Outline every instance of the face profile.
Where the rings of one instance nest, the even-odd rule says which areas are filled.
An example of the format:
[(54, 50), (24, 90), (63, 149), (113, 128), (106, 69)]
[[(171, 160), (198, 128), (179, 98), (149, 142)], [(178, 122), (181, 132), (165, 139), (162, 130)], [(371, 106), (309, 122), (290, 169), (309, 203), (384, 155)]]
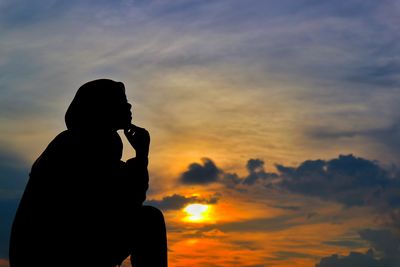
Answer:
[(65, 119), (68, 129), (73, 129), (81, 131), (88, 131), (94, 128), (108, 129), (112, 130), (127, 129), (131, 124), (132, 116), (131, 105), (127, 100), (125, 92), (125, 87), (122, 82), (118, 82), (108, 79), (97, 79), (83, 84), (78, 90), (67, 111)]
[(117, 130), (129, 128), (132, 122), (132, 105), (128, 102), (125, 93), (125, 89), (124, 92), (123, 97), (121, 94), (121, 99), (120, 103), (116, 103), (112, 112), (114, 111), (115, 113), (116, 114), (112, 115), (113, 121), (115, 121), (115, 125), (113, 125), (113, 128), (117, 129)]

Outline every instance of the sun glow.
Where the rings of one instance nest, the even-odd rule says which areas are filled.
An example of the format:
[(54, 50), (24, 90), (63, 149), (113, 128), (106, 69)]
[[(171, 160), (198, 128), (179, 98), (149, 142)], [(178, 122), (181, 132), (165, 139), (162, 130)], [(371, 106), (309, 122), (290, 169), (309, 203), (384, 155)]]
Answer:
[(208, 220), (209, 218), (210, 207), (209, 205), (199, 204), (189, 204), (189, 205), (185, 207), (183, 211), (188, 215), (184, 218), (184, 221), (191, 222), (203, 222)]

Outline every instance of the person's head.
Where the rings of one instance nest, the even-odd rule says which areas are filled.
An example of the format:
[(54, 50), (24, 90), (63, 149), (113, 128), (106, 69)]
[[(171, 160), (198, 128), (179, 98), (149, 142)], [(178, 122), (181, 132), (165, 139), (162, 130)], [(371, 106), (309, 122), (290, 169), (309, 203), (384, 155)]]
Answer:
[(128, 102), (125, 93), (125, 88), (123, 83), (107, 79), (98, 79), (83, 84), (78, 90), (66, 113), (65, 118), (66, 124), (68, 129), (84, 131), (90, 130), (94, 132), (98, 131), (123, 129), (128, 127), (131, 123), (132, 115), (131, 110), (131, 106)]

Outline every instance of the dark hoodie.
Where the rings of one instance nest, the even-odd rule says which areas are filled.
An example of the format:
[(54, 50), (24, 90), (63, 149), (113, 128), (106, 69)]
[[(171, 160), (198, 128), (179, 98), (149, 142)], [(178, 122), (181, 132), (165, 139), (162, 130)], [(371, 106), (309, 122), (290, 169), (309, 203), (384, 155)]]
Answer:
[[(10, 243), (10, 267), (41, 266), (113, 266), (119, 244), (123, 243), (125, 232), (135, 222), (135, 212), (143, 203), (148, 186), (147, 163), (134, 158), (126, 162), (121, 161), (122, 151), (122, 142), (114, 126), (120, 124), (125, 118), (120, 118), (121, 98), (126, 101), (123, 84), (109, 80), (96, 80), (83, 85), (78, 91), (66, 113), (66, 124), (68, 129), (59, 134), (48, 146), (32, 166), (30, 177), (19, 205), (13, 224)], [(95, 255), (102, 255), (98, 262)]]

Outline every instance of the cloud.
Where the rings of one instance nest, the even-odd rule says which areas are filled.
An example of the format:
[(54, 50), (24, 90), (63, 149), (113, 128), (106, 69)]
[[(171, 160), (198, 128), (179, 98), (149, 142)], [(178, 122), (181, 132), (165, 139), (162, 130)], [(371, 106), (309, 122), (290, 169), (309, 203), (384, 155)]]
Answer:
[(400, 262), (400, 236), (399, 236), (387, 229), (379, 229), (375, 230), (371, 229), (365, 229), (360, 231), (359, 232), (360, 238), (370, 243), (371, 247), (366, 253), (355, 252), (351, 252), (346, 256), (340, 256), (336, 254), (322, 258), (319, 263), (314, 266), (319, 267), (394, 267), (399, 266)]
[[(303, 215), (299, 214), (291, 214), (289, 215), (284, 215), (271, 218), (258, 218), (239, 221), (235, 222), (221, 223), (218, 226), (219, 229), (224, 232), (261, 232), (265, 231), (270, 232), (280, 231), (284, 230), (301, 225), (307, 223)], [(203, 229), (206, 230), (211, 230), (213, 226), (208, 226)]]
[(400, 63), (394, 60), (393, 61), (389, 61), (378, 64), (370, 65), (371, 66), (360, 67), (348, 80), (355, 82), (359, 82), (367, 84), (374, 84), (382, 86), (394, 87), (400, 85), (400, 79), (398, 78), (398, 74), (400, 70)]
[(264, 161), (263, 161), (259, 159), (249, 159), (246, 166), (249, 173), (249, 175), (243, 179), (242, 183), (246, 185), (252, 185), (258, 181), (260, 180), (264, 180), (270, 178), (275, 178), (278, 176), (277, 175), (273, 173), (269, 173), (265, 172), (264, 167)]
[(350, 252), (348, 256), (340, 257), (339, 255), (335, 254), (328, 257), (322, 258), (320, 262), (314, 266), (319, 267), (385, 267), (390, 267), (390, 265), (387, 265), (380, 260), (374, 258), (372, 250), (370, 250), (364, 254), (359, 252)]
[(249, 159), (246, 164), (246, 168), (248, 172), (248, 175), (241, 177), (235, 173), (226, 172), (217, 166), (212, 159), (206, 158), (202, 158), (203, 165), (196, 163), (192, 163), (188, 166), (188, 170), (183, 173), (180, 178), (181, 182), (185, 184), (206, 184), (214, 182), (218, 182), (224, 184), (228, 187), (233, 188), (239, 185), (246, 185), (251, 186), (258, 182), (266, 181), (269, 179), (276, 178), (279, 176), (275, 173), (269, 173), (265, 171), (264, 166), (264, 161), (257, 159)]
[[(374, 207), (383, 212), (391, 211), (393, 222), (397, 223), (396, 209), (400, 207), (400, 172), (395, 168), (391, 170), (384, 168), (376, 161), (366, 159), (349, 154), (350, 155), (340, 155), (336, 158), (328, 160), (307, 160), (295, 167), (276, 164), (277, 173), (265, 171), (263, 159), (249, 159), (246, 164), (248, 175), (240, 176), (235, 173), (226, 172), (215, 164), (210, 158), (203, 159), (203, 165), (196, 163), (190, 164), (187, 171), (182, 174), (181, 183), (204, 185), (211, 183), (220, 183), (229, 188), (233, 188), (237, 190), (246, 190), (255, 185), (273, 189), (285, 190), (292, 193), (319, 198), (340, 203), (346, 207), (361, 206), (367, 206)], [(291, 205), (278, 205), (277, 208), (296, 210), (300, 207)]]
[[(63, 116), (66, 96), (70, 97), (81, 82), (104, 75), (117, 77), (138, 90), (131, 92), (138, 104), (137, 119), (155, 129), (154, 141), (167, 148), (159, 153), (160, 159), (175, 152), (169, 149), (176, 146), (177, 140), (169, 137), (175, 136), (190, 144), (177, 149), (192, 149), (193, 139), (188, 138), (189, 133), (203, 132), (206, 124), (209, 131), (205, 142), (211, 143), (210, 148), (204, 148), (201, 143), (194, 149), (200, 151), (218, 149), (231, 161), (239, 154), (249, 158), (254, 155), (272, 155), (280, 162), (297, 162), (312, 155), (332, 155), (331, 147), (357, 153), (368, 150), (374, 156), (377, 152), (371, 143), (363, 142), (360, 148), (354, 149), (354, 142), (344, 143), (324, 140), (321, 146), (306, 146), (316, 139), (312, 136), (301, 137), (306, 123), (330, 125), (343, 136), (341, 125), (363, 125), (368, 131), (375, 128), (382, 120), (393, 126), (366, 135), (394, 150), (395, 155), (399, 155), (398, 129), (395, 122), (399, 116), (398, 103), (398, 66), (396, 55), (400, 53), (397, 1), (351, 0), (323, 1), (290, 0), (274, 1), (172, 1), (54, 1), (0, 0), (2, 39), (0, 67), (2, 75), (0, 110), (3, 115), (1, 139), (19, 145), (21, 153), (32, 159), (51, 129), (61, 129), (65, 125), (54, 123), (54, 115)], [(271, 179), (286, 181), (275, 185), (290, 192), (338, 202), (348, 207), (368, 205), (394, 208), (399, 206), (398, 186), (393, 179), (386, 186), (374, 181), (369, 185), (360, 185), (358, 177), (365, 176), (365, 180), (375, 180), (362, 174), (352, 173), (348, 181), (339, 174), (327, 171), (327, 161), (305, 163), (302, 172), (298, 167), (280, 166), (281, 173), (273, 175), (265, 170), (261, 160), (250, 163), (247, 175), (226, 172), (218, 166), (202, 162), (187, 170), (185, 185), (206, 185), (217, 182), (234, 189), (269, 186)], [(2, 198), (18, 195), (23, 181), (3, 181), (5, 192), (0, 192)], [(155, 200), (166, 208), (180, 206), (192, 197), (168, 197), (172, 199)], [(18, 168), (3, 166), (7, 176), (19, 176)], [(346, 131), (344, 137), (357, 139), (360, 131), (355, 126), (353, 131)], [(45, 127), (38, 127), (37, 121), (46, 122)], [(141, 115), (140, 107), (146, 107), (145, 115)], [(34, 127), (23, 127), (31, 120)], [(400, 217), (393, 212), (393, 221)], [(356, 117), (353, 110), (360, 110)], [(337, 110), (345, 111), (338, 115)]]
[[(4, 30), (1, 69), (4, 75), (0, 108), (3, 114), (15, 117), (14, 111), (19, 113), (18, 120), (23, 121), (32, 117), (49, 122), (50, 114), (62, 116), (61, 107), (65, 106), (65, 96), (70, 96), (80, 83), (94, 77), (105, 75), (115, 76), (140, 89), (135, 94), (138, 102), (148, 107), (149, 112), (143, 120), (154, 125), (174, 117), (176, 129), (184, 129), (188, 121), (193, 122), (203, 118), (212, 124), (219, 124), (218, 133), (225, 132), (227, 136), (237, 132), (227, 117), (213, 116), (197, 112), (195, 103), (212, 102), (216, 99), (227, 99), (224, 103), (235, 104), (248, 119), (254, 114), (246, 105), (258, 110), (254, 125), (261, 125), (269, 113), (268, 106), (278, 114), (269, 126), (288, 133), (288, 127), (295, 125), (301, 134), (304, 128), (295, 121), (301, 122), (303, 114), (315, 122), (329, 122), (334, 115), (328, 111), (350, 101), (365, 103), (362, 117), (366, 121), (370, 114), (379, 114), (380, 108), (369, 104), (371, 90), (363, 88), (369, 76), (380, 75), (380, 80), (395, 80), (396, 65), (388, 55), (398, 54), (397, 31), (388, 24), (383, 24), (379, 15), (387, 14), (384, 19), (395, 18), (394, 13), (383, 12), (383, 7), (393, 5), (391, 0), (381, 4), (370, 2), (360, 5), (358, 1), (336, 1), (332, 4), (303, 1), (283, 1), (278, 3), (254, 1), (250, 4), (235, 0), (229, 1), (208, 2), (196, 1), (190, 4), (180, 1), (174, 3), (158, 1), (113, 1), (112, 5), (104, 1), (85, 3), (78, 1), (44, 1), (39, 3), (24, 0), (20, 1), (3, 1), (1, 12), (0, 27)], [(183, 76), (210, 81), (207, 85), (213, 93), (190, 83), (192, 79), (178, 79)], [(262, 132), (265, 136), (260, 142), (268, 142), (269, 134), (260, 126), (256, 126), (254, 135), (246, 135), (252, 138)], [(379, 95), (397, 95), (388, 89), (384, 82), (379, 82)], [(317, 114), (321, 117), (316, 120), (317, 103), (323, 103), (326, 108)], [(302, 99), (296, 103), (303, 109), (289, 109), (294, 99)], [(343, 122), (351, 125), (353, 116), (340, 116)], [(278, 94), (274, 89), (275, 80), (279, 80), (279, 100), (272, 96)], [(175, 76), (171, 87), (162, 78)], [(224, 108), (210, 106), (211, 115)], [(314, 81), (326, 82), (328, 86), (315, 86)], [(383, 105), (396, 109), (396, 105), (383, 101)], [(223, 145), (234, 149), (228, 138)], [(256, 93), (254, 99), (246, 93), (250, 91)], [(235, 100), (234, 95), (242, 95), (241, 101)], [(287, 117), (293, 117), (293, 121), (283, 122)], [(237, 125), (242, 126), (244, 120), (237, 120)], [(259, 145), (244, 141), (261, 150)], [(382, 24), (387, 26), (384, 31), (379, 30)], [(179, 92), (178, 86), (182, 86), (186, 89)], [(392, 74), (381, 76), (386, 70)], [(364, 94), (353, 94), (361, 89)], [(346, 77), (358, 77), (351, 81)], [(293, 156), (297, 160), (304, 155)], [(210, 80), (218, 78), (217, 84)], [(350, 81), (352, 86), (345, 86)]]
[(174, 195), (164, 197), (160, 200), (149, 200), (145, 202), (145, 205), (149, 205), (154, 206), (166, 211), (167, 210), (178, 210), (184, 207), (188, 204), (193, 203), (215, 204), (218, 202), (219, 197), (215, 195), (208, 198), (202, 198), (195, 196), (187, 197), (177, 194), (172, 194)]
[(338, 158), (329, 160), (309, 160), (305, 161), (296, 167), (288, 167), (281, 165), (276, 165), (282, 179), (278, 186), (282, 188), (294, 193), (310, 196), (318, 197), (327, 200), (336, 201), (347, 206), (364, 206), (368, 205), (378, 207), (397, 207), (399, 204), (396, 197), (400, 192), (400, 177), (391, 177), (391, 173), (381, 167), (377, 162), (350, 155), (340, 155)]
[(400, 208), (396, 209), (393, 209), (389, 214), (388, 218), (385, 218), (385, 222), (388, 226), (392, 226), (396, 229), (400, 229)]
[(301, 208), (300, 206), (296, 206), (280, 205), (273, 205), (270, 207), (272, 207), (285, 210), (296, 211), (300, 210)]
[(259, 171), (263, 171), (263, 167), (264, 163), (262, 160), (258, 159), (249, 159), (246, 166), (247, 168), (250, 173)]
[(196, 163), (194, 163), (190, 164), (187, 171), (184, 172), (181, 177), (181, 181), (186, 184), (206, 184), (214, 182), (216, 182), (221, 172), (216, 166), (213, 161), (207, 158), (202, 158), (203, 165)]
[(374, 249), (380, 253), (383, 258), (398, 259), (398, 263), (400, 264), (400, 236), (396, 235), (391, 231), (387, 229), (379, 229), (377, 230), (373, 229), (366, 229), (359, 231), (359, 234), (362, 239), (368, 241)]
[(377, 124), (366, 129), (357, 129), (357, 127), (354, 129), (338, 130), (330, 127), (313, 129), (309, 131), (310, 136), (314, 138), (319, 139), (324, 142), (336, 142), (342, 139), (350, 139), (354, 140), (361, 137), (366, 138), (371, 141), (375, 142), (381, 146), (385, 147), (385, 150), (392, 153), (392, 155), (396, 155), (400, 149), (400, 120), (396, 118), (391, 120), (383, 125)]

